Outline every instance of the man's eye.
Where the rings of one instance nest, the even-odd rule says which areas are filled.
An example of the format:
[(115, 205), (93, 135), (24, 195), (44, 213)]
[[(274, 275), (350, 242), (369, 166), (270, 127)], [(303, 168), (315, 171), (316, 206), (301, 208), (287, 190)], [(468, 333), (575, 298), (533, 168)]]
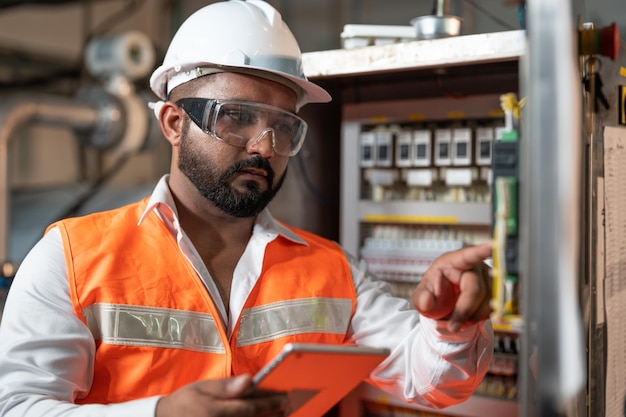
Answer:
[(287, 121), (279, 121), (275, 123), (272, 127), (276, 132), (280, 132), (282, 133), (289, 134), (293, 133), (296, 128), (295, 124), (291, 122)]
[(250, 112), (233, 110), (231, 111), (226, 112), (226, 116), (236, 122), (244, 124), (250, 123), (254, 123), (255, 119), (254, 114)]

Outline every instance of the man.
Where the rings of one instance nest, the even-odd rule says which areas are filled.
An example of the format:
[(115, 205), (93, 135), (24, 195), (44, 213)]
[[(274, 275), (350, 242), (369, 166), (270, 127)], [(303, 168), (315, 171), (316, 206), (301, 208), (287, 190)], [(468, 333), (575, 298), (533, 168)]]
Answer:
[(372, 374), (368, 381), (408, 402), (443, 407), (465, 400), (475, 389), (486, 372), (494, 346), (489, 320), (489, 279), (481, 263), (490, 253), (490, 244), (460, 250), (437, 259), (414, 292), (412, 302), (390, 296), (385, 285), (368, 274), (365, 264), (346, 254), (337, 244), (277, 222), (265, 208), (283, 182), (289, 159), (301, 148), (307, 125), (294, 114), (306, 103), (330, 101), (328, 94), (303, 76), (298, 45), (276, 10), (260, 0), (232, 1), (211, 4), (192, 15), (181, 27), (171, 43), (163, 63), (152, 75), (151, 88), (163, 101), (154, 107), (164, 136), (172, 146), (171, 172), (157, 184), (151, 198), (119, 209), (56, 222), (24, 260), (11, 288), (0, 330), (0, 416), (53, 416), (271, 416), (285, 413), (285, 398), (281, 395), (251, 395), (251, 377), (289, 342), (348, 344), (388, 347), (392, 353)]

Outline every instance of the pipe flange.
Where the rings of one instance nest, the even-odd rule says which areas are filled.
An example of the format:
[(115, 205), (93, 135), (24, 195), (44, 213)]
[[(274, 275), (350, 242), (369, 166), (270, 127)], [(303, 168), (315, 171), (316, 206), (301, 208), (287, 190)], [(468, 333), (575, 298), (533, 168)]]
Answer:
[(123, 109), (123, 105), (117, 97), (101, 88), (93, 86), (87, 86), (78, 90), (75, 97), (98, 111), (98, 120), (91, 130), (76, 130), (77, 137), (82, 144), (88, 146), (103, 150), (107, 150), (113, 148), (119, 144), (124, 134), (127, 123), (126, 115)]

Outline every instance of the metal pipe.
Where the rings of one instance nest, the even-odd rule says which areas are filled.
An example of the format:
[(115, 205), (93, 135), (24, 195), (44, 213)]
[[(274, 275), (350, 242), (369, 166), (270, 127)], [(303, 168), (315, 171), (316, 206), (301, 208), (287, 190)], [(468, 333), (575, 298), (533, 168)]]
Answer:
[(96, 128), (99, 120), (98, 109), (87, 103), (68, 98), (54, 96), (36, 95), (20, 95), (5, 99), (0, 106), (0, 263), (4, 264), (4, 273), (11, 272), (7, 251), (8, 237), (8, 221), (10, 217), (9, 202), (10, 191), (8, 177), (8, 147), (10, 142), (14, 137), (15, 132), (26, 125), (34, 124), (64, 126), (77, 130), (89, 131)]
[(450, 13), (450, 7), (449, 0), (436, 0), (435, 7), (435, 15), (440, 17), (449, 15)]

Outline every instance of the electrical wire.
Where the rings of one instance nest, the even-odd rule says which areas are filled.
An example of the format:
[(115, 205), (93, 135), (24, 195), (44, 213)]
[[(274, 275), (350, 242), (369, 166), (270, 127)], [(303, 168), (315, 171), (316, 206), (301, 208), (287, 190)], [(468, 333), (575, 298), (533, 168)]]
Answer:
[[(17, 65), (24, 66), (30, 66), (36, 69), (35, 73), (26, 77), (20, 77), (5, 81), (0, 81), (0, 90), (9, 90), (23, 88), (42, 86), (64, 79), (77, 80), (84, 78), (84, 65), (82, 61), (70, 67), (55, 68), (46, 70), (42, 69), (42, 60), (25, 52), (12, 49), (2, 48), (0, 58), (17, 59)], [(83, 18), (86, 22), (83, 26), (84, 39), (81, 56), (84, 56), (84, 50), (91, 39), (109, 32), (114, 27), (129, 17), (144, 4), (146, 0), (128, 0), (121, 8), (108, 16), (99, 24), (95, 28), (89, 29), (92, 20), (87, 10), (83, 14)], [(78, 3), (78, 0), (20, 0), (0, 0), (0, 10), (25, 4), (58, 5), (72, 3)], [(104, 0), (91, 0), (84, 6), (90, 8), (92, 2)], [(21, 71), (12, 71), (19, 74)], [(1, 67), (5, 65), (0, 62)]]
[(467, 96), (465, 93), (452, 91), (445, 86), (440, 75), (436, 74), (435, 75), (435, 81), (438, 88), (443, 92), (445, 96), (452, 98), (457, 99), (463, 98)]
[(47, 57), (35, 55), (31, 53), (10, 48), (4, 46), (0, 46), (0, 68), (6, 68), (7, 77), (0, 77), (0, 90), (4, 91), (43, 86), (58, 80), (63, 79), (74, 81), (79, 73), (78, 66), (76, 65), (71, 66), (58, 60)]
[(77, 2), (77, 0), (0, 0), (0, 9), (7, 9), (20, 6), (31, 4), (56, 5), (59, 4), (64, 4), (73, 2)]
[(493, 282), (493, 298), (492, 303), (493, 317), (499, 322), (501, 322), (504, 314), (505, 294), (505, 280), (507, 275), (505, 254), (506, 252), (506, 239), (507, 229), (506, 220), (508, 216), (508, 195), (506, 178), (496, 178), (494, 190), (496, 202), (495, 206), (492, 248), (493, 267), (491, 271)]
[(28, 77), (19, 78), (8, 81), (0, 81), (0, 91), (6, 92), (6, 91), (45, 86), (61, 79), (75, 80), (80, 75), (80, 71), (76, 67), (64, 70), (56, 70), (47, 72), (46, 74)]
[(62, 219), (78, 215), (80, 211), (93, 197), (99, 193), (102, 189), (125, 164), (134, 156), (139, 152), (135, 151), (133, 152), (127, 152), (120, 155), (114, 162), (111, 167), (99, 176), (82, 195), (75, 200), (73, 204), (62, 213), (58, 218)]

